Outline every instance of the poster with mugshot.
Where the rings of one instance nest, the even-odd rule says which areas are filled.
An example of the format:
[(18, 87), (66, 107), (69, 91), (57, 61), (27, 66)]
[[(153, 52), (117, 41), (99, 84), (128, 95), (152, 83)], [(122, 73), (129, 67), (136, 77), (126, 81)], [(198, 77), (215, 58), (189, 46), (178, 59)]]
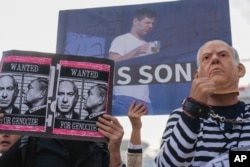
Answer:
[(53, 105), (55, 110), (54, 124), (53, 125), (52, 134), (58, 136), (69, 136), (70, 134), (73, 139), (77, 136), (84, 136), (85, 140), (87, 138), (92, 139), (94, 135), (96, 139), (104, 137), (97, 130), (96, 122), (99, 116), (103, 115), (105, 113), (110, 113), (112, 101), (111, 102), (112, 94), (112, 89), (111, 84), (112, 80), (112, 74), (111, 72), (113, 67), (109, 64), (104, 64), (103, 61), (97, 61), (103, 59), (97, 58), (88, 60), (78, 56), (70, 56), (66, 58), (61, 57), (59, 62), (56, 67), (57, 73), (57, 86), (55, 96), (55, 104)]
[(11, 50), (3, 53), (1, 62), (0, 83), (0, 106), (1, 110), (4, 114), (4, 118), (0, 125), (0, 132), (10, 133), (42, 137), (72, 139), (93, 141), (100, 141), (107, 140), (97, 131), (96, 122), (98, 117), (105, 113), (111, 114), (112, 102), (113, 61), (108, 59), (83, 57), (78, 56), (47, 53), (28, 51)]

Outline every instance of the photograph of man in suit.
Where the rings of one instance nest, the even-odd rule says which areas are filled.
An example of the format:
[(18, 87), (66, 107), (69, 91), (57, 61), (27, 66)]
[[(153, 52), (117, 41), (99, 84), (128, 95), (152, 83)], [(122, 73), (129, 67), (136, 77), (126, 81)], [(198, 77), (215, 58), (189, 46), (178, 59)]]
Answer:
[(104, 114), (105, 113), (106, 103), (107, 90), (107, 86), (103, 84), (97, 84), (90, 87), (89, 91), (88, 89), (88, 94), (85, 98), (84, 96), (84, 109), (88, 111), (89, 115), (84, 119), (86, 120), (97, 121), (98, 117)]
[(47, 97), (48, 95), (48, 79), (46, 78), (40, 78), (40, 77), (33, 80), (28, 84), (27, 89), (26, 89), (23, 91), (24, 97), (23, 96), (24, 100), (23, 103), (27, 105), (29, 108), (30, 109), (26, 111), (25, 114), (30, 115), (42, 116), (46, 116)]
[(19, 92), (18, 85), (18, 83), (12, 75), (1, 75), (0, 78), (0, 108), (2, 109), (3, 113), (8, 114), (19, 114), (19, 110), (20, 111), (14, 104)]
[(77, 103), (79, 97), (78, 90), (77, 86), (76, 85), (73, 81), (69, 80), (61, 80), (59, 83), (57, 95), (57, 111), (56, 109), (57, 114), (57, 118), (61, 118), (76, 119), (80, 119), (80, 115), (77, 113), (74, 110)]

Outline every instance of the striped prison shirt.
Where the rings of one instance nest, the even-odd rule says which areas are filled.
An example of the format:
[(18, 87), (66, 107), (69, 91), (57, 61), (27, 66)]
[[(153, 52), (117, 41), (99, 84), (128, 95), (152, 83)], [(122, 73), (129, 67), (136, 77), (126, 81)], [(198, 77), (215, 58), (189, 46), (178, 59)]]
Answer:
[[(250, 145), (250, 119), (246, 119), (250, 117), (250, 104), (246, 104), (240, 101), (234, 105), (228, 106), (212, 106), (212, 110), (217, 114), (225, 117), (228, 119), (245, 120), (244, 123), (238, 124), (233, 123), (229, 122), (223, 122), (210, 117), (207, 119), (203, 119), (199, 118), (195, 119), (188, 117), (183, 111), (181, 107), (173, 111), (170, 115), (165, 129), (163, 135), (162, 139), (161, 148), (155, 159), (155, 163), (157, 167), (190, 167), (188, 166), (197, 167), (201, 167), (206, 165), (210, 161), (214, 161), (215, 157), (220, 157), (231, 149), (239, 147), (245, 147)], [(220, 162), (222, 167), (224, 163), (228, 166), (227, 164), (230, 162)]]

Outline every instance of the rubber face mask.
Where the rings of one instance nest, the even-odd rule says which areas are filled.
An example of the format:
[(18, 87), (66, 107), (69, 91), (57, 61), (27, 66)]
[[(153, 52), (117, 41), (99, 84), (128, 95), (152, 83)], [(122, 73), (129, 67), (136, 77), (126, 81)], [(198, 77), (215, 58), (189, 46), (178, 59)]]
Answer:
[(235, 93), (239, 94), (238, 86), (239, 78), (238, 74), (237, 67), (232, 67), (231, 70), (231, 75), (229, 76), (224, 76), (227, 77), (227, 80), (223, 80), (217, 79), (216, 76), (214, 81), (216, 85), (216, 89), (214, 93), (215, 94), (224, 94)]
[(214, 94), (220, 94), (239, 93), (238, 88), (238, 86), (239, 78), (244, 76), (245, 72), (245, 67), (241, 64), (236, 64), (234, 58), (233, 53), (231, 47), (222, 42), (218, 41), (214, 41), (205, 45), (200, 52), (200, 57), (199, 61), (201, 66), (200, 67), (197, 72), (197, 77), (207, 77), (213, 81), (215, 82), (216, 88)]

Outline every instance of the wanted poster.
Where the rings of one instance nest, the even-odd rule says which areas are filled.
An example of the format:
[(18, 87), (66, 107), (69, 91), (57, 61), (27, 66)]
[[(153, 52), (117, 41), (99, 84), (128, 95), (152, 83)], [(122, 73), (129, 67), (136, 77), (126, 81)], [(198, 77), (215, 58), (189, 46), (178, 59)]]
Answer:
[(84, 137), (83, 139), (89, 140), (93, 138), (102, 140), (103, 136), (98, 132), (96, 124), (97, 118), (105, 113), (111, 114), (111, 94), (112, 89), (111, 85), (112, 79), (112, 67), (110, 64), (104, 63), (105, 61), (98, 58), (75, 57), (70, 56), (66, 59), (61, 58), (59, 62), (56, 67), (56, 70), (58, 70), (58, 74), (57, 87), (55, 95), (55, 104), (54, 121), (52, 133), (53, 135), (62, 136), (62, 137), (67, 136), (67, 138)]
[(98, 132), (96, 124), (97, 118), (105, 113), (111, 114), (112, 106), (112, 92), (113, 70), (114, 66), (112, 60), (92, 57), (83, 57), (71, 55), (54, 54), (37, 52), (21, 51), (5, 51), (1, 61), (0, 84), (0, 106), (4, 114), (4, 118), (0, 125), (0, 132), (11, 133), (41, 137), (96, 141), (103, 141), (107, 139)]
[(0, 106), (1, 110), (4, 114), (4, 118), (0, 126), (0, 130), (4, 130), (13, 131), (16, 133), (21, 133), (30, 134), (29, 131), (33, 134), (47, 131), (46, 130), (46, 121), (47, 105), (49, 84), (50, 68), (52, 63), (52, 59), (51, 55), (47, 54), (42, 54), (35, 52), (29, 52), (9, 51), (4, 53), (1, 63), (0, 84)]

